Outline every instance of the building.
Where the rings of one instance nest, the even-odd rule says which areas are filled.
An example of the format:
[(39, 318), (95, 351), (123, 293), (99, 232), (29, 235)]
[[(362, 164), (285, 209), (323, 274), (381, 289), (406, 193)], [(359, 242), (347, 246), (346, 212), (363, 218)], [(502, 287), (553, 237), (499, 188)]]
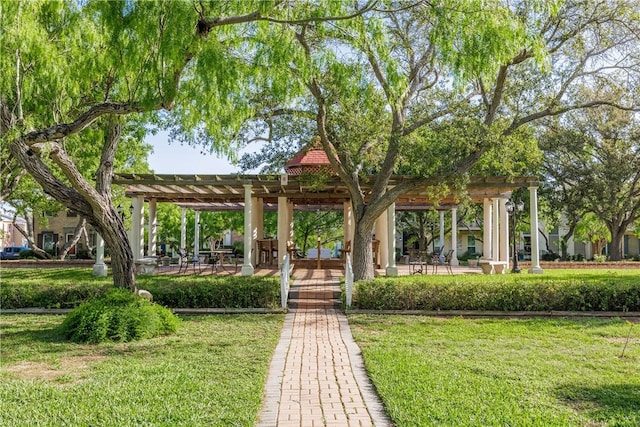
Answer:
[[(14, 214), (9, 210), (3, 210), (1, 214), (0, 235), (0, 250), (1, 250), (9, 246), (28, 246), (27, 240), (16, 228), (13, 222)], [(21, 228), (26, 229), (26, 221), (21, 217), (16, 218), (16, 222)]]
[[(34, 234), (37, 246), (56, 256), (64, 246), (66, 242), (72, 240), (80, 217), (74, 212), (68, 210), (53, 214), (45, 212), (39, 215), (34, 215)], [(84, 237), (78, 241), (76, 245), (69, 250), (68, 255), (72, 257), (78, 256), (86, 258), (88, 249)], [(87, 223), (86, 228), (89, 241), (91, 246), (95, 246), (96, 238), (96, 234), (91, 226)]]

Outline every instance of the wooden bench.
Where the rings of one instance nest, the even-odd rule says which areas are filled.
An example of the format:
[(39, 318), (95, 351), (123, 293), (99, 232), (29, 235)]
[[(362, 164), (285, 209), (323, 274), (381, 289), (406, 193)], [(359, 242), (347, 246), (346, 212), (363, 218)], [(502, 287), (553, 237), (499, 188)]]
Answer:
[(482, 260), (482, 259), (478, 261), (478, 265), (481, 267), (484, 274), (504, 274), (507, 269), (507, 261)]

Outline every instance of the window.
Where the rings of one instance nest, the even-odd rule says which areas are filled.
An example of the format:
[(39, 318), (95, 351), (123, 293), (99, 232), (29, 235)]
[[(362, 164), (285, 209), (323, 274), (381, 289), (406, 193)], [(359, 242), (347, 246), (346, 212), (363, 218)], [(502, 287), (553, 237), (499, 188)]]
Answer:
[(467, 241), (467, 252), (471, 254), (474, 253), (476, 253), (476, 240), (475, 236), (471, 235), (469, 235)]

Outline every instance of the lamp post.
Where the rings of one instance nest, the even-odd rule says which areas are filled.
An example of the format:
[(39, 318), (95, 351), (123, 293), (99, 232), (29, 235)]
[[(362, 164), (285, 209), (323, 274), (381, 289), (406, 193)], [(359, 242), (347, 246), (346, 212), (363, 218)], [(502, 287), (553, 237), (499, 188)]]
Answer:
[(512, 220), (513, 248), (513, 262), (512, 273), (520, 273), (520, 270), (518, 266), (518, 257), (516, 245), (516, 228), (518, 216), (524, 209), (524, 201), (519, 201), (516, 205), (512, 200), (508, 200), (505, 205), (508, 213)]
[[(122, 221), (124, 222), (125, 218), (125, 213), (124, 209), (121, 204), (119, 204), (116, 209)], [(129, 208), (130, 216), (132, 216), (134, 208), (132, 204), (131, 204)]]
[(119, 204), (116, 209), (118, 213), (121, 218), (122, 222), (124, 222), (125, 217), (124, 210), (121, 204)]

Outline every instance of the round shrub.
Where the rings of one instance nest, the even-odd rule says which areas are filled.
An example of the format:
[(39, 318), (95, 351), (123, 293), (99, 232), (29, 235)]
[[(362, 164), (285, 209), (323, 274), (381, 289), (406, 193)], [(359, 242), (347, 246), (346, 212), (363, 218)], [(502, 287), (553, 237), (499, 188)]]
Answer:
[(138, 340), (176, 332), (180, 321), (170, 310), (157, 304), (151, 302), (125, 289), (112, 289), (103, 296), (92, 300), (79, 306), (67, 315), (60, 328), (63, 336), (67, 339), (81, 343), (97, 343), (107, 341), (122, 342)]

